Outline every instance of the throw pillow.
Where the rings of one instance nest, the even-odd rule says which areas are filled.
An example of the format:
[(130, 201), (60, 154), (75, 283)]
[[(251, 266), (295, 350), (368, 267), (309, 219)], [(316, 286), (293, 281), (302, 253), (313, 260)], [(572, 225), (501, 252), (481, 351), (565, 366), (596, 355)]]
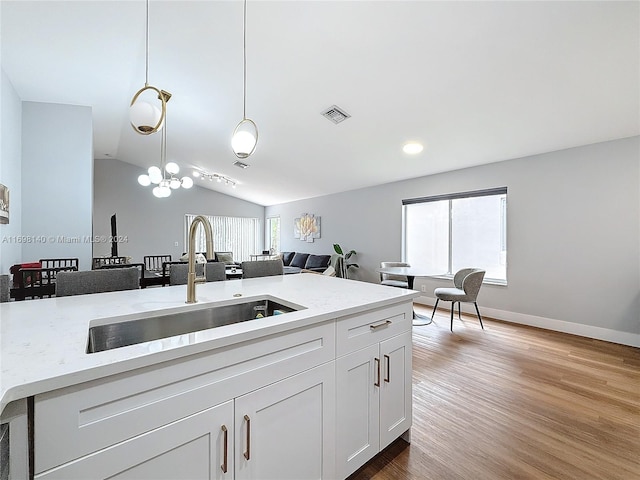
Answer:
[(306, 262), (305, 268), (309, 269), (314, 268), (325, 268), (329, 265), (330, 255), (316, 255), (310, 254)]
[(295, 254), (295, 252), (282, 252), (281, 254), (284, 267), (285, 266), (289, 266)]
[(309, 256), (310, 255), (306, 253), (302, 253), (296, 252), (291, 261), (290, 266), (301, 268), (305, 268), (306, 262)]
[(233, 256), (231, 252), (217, 252), (216, 254), (217, 260), (218, 262), (222, 262), (228, 265), (234, 264)]

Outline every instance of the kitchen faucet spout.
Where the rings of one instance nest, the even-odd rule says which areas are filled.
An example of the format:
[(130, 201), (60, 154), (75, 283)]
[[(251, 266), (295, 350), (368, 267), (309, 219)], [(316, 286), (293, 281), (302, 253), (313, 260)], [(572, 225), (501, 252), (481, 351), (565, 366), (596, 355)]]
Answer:
[(187, 296), (186, 303), (196, 303), (196, 284), (206, 282), (206, 263), (204, 266), (204, 274), (200, 277), (197, 276), (195, 270), (195, 238), (198, 225), (201, 224), (205, 230), (206, 242), (206, 256), (207, 260), (212, 260), (214, 256), (213, 242), (212, 237), (213, 237), (211, 225), (207, 218), (202, 215), (198, 215), (194, 219), (190, 226), (188, 240), (188, 264), (187, 287)]

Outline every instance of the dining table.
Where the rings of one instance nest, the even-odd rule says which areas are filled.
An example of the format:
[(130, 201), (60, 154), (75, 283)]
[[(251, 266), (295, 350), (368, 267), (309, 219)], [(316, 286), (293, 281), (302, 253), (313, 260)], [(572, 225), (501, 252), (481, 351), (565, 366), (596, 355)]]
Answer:
[[(382, 267), (377, 269), (376, 272), (407, 277), (408, 288), (412, 290), (414, 289), (414, 281), (416, 277), (422, 277), (438, 275), (439, 273), (424, 267), (415, 267), (412, 266), (408, 267)], [(413, 316), (413, 326), (420, 326), (429, 325), (432, 321), (432, 317), (416, 313), (414, 309)]]

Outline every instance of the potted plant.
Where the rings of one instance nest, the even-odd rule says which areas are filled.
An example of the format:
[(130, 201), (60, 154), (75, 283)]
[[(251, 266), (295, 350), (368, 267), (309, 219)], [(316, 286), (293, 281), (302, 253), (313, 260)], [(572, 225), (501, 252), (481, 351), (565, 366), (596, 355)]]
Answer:
[(348, 269), (352, 267), (359, 268), (359, 265), (355, 263), (347, 263), (350, 257), (357, 254), (356, 250), (351, 250), (345, 253), (339, 244), (335, 243), (333, 246), (335, 252), (342, 257), (341, 267), (342, 271), (340, 273), (343, 278), (348, 278)]

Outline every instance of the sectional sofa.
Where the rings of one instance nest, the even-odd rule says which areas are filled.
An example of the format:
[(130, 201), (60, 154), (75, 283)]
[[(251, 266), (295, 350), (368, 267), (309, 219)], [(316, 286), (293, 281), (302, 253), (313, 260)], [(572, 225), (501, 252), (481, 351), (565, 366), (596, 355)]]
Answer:
[(319, 255), (297, 252), (282, 252), (281, 256), (283, 263), (284, 274), (292, 274), (299, 273), (304, 269), (319, 272), (323, 272), (329, 265), (331, 257), (330, 255)]

